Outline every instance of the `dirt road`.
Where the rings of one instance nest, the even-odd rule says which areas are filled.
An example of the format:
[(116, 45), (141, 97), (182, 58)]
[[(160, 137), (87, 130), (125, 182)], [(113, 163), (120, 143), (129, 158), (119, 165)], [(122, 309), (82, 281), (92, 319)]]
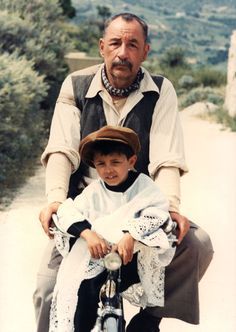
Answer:
[[(181, 115), (185, 138), (186, 156), (190, 172), (182, 178), (182, 212), (205, 229), (211, 236), (215, 251), (215, 257), (206, 275), (200, 284), (201, 322), (200, 326), (194, 326), (172, 319), (164, 319), (161, 324), (161, 332), (173, 331), (178, 332), (236, 332), (236, 243), (235, 239), (236, 233), (236, 205), (235, 201), (236, 193), (236, 134), (221, 130), (221, 126), (204, 121), (192, 116), (188, 111), (183, 111)], [(35, 285), (35, 277), (42, 251), (47, 241), (37, 219), (39, 210), (45, 204), (44, 191), (44, 172), (40, 168), (23, 188), (8, 210), (0, 213), (0, 264), (1, 268), (0, 279), (0, 330), (4, 332), (33, 332), (35, 328), (32, 301), (32, 295)], [(127, 307), (127, 318), (136, 309)]]

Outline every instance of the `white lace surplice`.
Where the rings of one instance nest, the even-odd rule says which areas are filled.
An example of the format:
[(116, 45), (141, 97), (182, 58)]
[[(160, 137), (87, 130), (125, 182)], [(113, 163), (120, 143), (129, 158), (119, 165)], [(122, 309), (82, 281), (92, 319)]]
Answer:
[[(171, 233), (168, 235), (164, 232), (161, 226), (167, 222), (172, 223), (170, 219), (168, 211), (161, 210), (157, 206), (158, 199), (157, 193), (152, 185), (135, 196), (135, 198), (118, 208), (111, 214), (97, 218), (92, 224), (92, 229), (108, 241), (112, 243), (117, 243), (123, 235), (123, 230), (127, 230), (136, 240), (135, 251), (138, 251), (138, 271), (141, 283), (134, 285), (122, 294), (127, 299), (134, 305), (143, 307), (148, 306), (164, 306), (164, 276), (165, 266), (169, 264), (173, 257), (175, 252), (172, 243), (175, 238)], [(82, 280), (94, 277), (100, 273), (104, 268), (101, 260), (92, 260), (88, 251), (86, 242), (81, 238), (77, 239), (69, 254), (62, 248), (68, 248), (68, 236), (65, 240), (65, 234), (61, 233), (56, 235), (58, 246), (65, 256), (62, 262), (58, 273), (57, 282), (54, 290), (50, 318), (50, 332), (70, 332), (74, 331), (73, 320), (77, 302), (77, 293)], [(68, 200), (67, 207), (65, 203), (65, 214), (73, 209), (72, 200)], [(60, 238), (63, 239), (63, 245), (60, 245)]]

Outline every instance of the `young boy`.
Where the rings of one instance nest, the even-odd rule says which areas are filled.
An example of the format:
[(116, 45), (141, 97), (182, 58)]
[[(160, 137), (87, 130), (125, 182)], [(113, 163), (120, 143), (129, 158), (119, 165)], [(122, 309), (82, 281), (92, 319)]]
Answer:
[(164, 266), (168, 265), (173, 258), (175, 250), (172, 245), (175, 238), (171, 231), (173, 227), (168, 211), (168, 202), (154, 182), (146, 175), (137, 173), (134, 168), (140, 148), (140, 142), (135, 132), (128, 128), (111, 126), (106, 126), (87, 136), (81, 141), (79, 151), (82, 161), (89, 166), (95, 168), (99, 178), (88, 186), (74, 200), (68, 199), (60, 206), (57, 213), (55, 236), (57, 247), (64, 257), (58, 275), (51, 308), (50, 331), (69, 332), (73, 331), (90, 332), (94, 326), (96, 320), (100, 289), (106, 278), (106, 272), (103, 265), (102, 258), (112, 250), (117, 250), (123, 260), (121, 290), (126, 298), (132, 303), (141, 307), (150, 306), (164, 306)]

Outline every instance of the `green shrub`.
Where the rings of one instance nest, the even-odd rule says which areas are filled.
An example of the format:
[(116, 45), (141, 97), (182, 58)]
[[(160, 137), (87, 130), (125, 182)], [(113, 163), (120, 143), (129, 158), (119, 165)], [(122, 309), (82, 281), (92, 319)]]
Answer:
[(221, 86), (226, 84), (226, 73), (222, 73), (224, 72), (218, 70), (214, 70), (210, 68), (201, 68), (203, 69), (198, 69), (194, 71), (194, 77), (195, 79), (198, 83), (198, 85), (201, 85), (205, 87), (209, 86), (212, 87), (216, 87)]
[(191, 75), (184, 75), (182, 76), (181, 76), (178, 82), (178, 84), (180, 87), (181, 88), (187, 89), (188, 90), (196, 86), (197, 84), (197, 83), (193, 76)]
[(45, 75), (45, 79), (48, 83), (50, 87), (48, 95), (44, 99), (44, 108), (48, 108), (53, 107), (55, 103), (55, 99), (58, 94), (61, 83), (68, 71), (64, 58), (65, 53), (70, 49), (71, 45), (67, 35), (63, 29), (63, 24), (65, 19), (62, 13), (62, 9), (58, 3), (58, 0), (50, 0), (46, 1), (38, 0), (9, 0), (0, 0), (0, 21), (1, 25), (0, 42), (0, 52), (9, 52), (7, 53), (18, 52), (19, 56), (25, 55), (26, 59), (34, 61), (34, 69), (42, 75)]
[(25, 175), (25, 161), (31, 160), (37, 156), (41, 147), (40, 144), (40, 139), (42, 132), (43, 125), (42, 120), (42, 112), (40, 112), (40, 103), (46, 95), (48, 86), (44, 81), (44, 77), (37, 74), (33, 69), (34, 63), (23, 57), (18, 58), (17, 54), (14, 53), (10, 55), (6, 53), (0, 56), (0, 116), (1, 120), (0, 127), (0, 150), (1, 170), (0, 183), (2, 190), (10, 187), (21, 181), (21, 175)]
[(63, 11), (63, 14), (70, 18), (72, 18), (76, 16), (76, 10), (72, 5), (71, 0), (59, 0), (59, 4), (60, 4)]
[(12, 187), (18, 188), (24, 180), (26, 175), (39, 157), (42, 150), (41, 141), (47, 137), (47, 132), (56, 98), (62, 82), (68, 71), (64, 58), (65, 53), (72, 47), (65, 26), (69, 24), (62, 12), (71, 17), (73, 8), (70, 0), (0, 0), (0, 100), (0, 114), (1, 118), (0, 131), (0, 151), (1, 167), (0, 182), (1, 188), (0, 197), (10, 193)]
[(188, 67), (188, 65), (186, 61), (185, 52), (181, 47), (172, 47), (168, 49), (167, 49), (163, 56), (161, 56), (160, 61), (160, 66), (163, 68), (170, 67), (168, 68), (181, 67)]
[(0, 42), (1, 40), (0, 46), (1, 52), (6, 52), (11, 53), (16, 51), (16, 49), (19, 49), (19, 52), (23, 53), (26, 48), (26, 42), (31, 36), (33, 32), (33, 26), (28, 24), (28, 22), (17, 16), (9, 13), (5, 10), (0, 11), (0, 27), (1, 25), (0, 34)]
[(19, 55), (24, 55), (28, 60), (33, 59), (35, 67), (40, 73), (53, 78), (58, 72), (58, 64), (61, 68), (62, 61), (66, 50), (69, 46), (68, 41), (61, 25), (63, 21), (62, 12), (57, 0), (48, 0), (48, 1), (32, 0), (31, 2), (24, 0), (21, 1), (11, 0), (0, 1), (0, 9), (3, 9), (0, 13), (1, 32), (0, 35), (0, 46), (2, 50), (11, 53), (17, 51)]
[(192, 89), (182, 100), (181, 105), (182, 107), (186, 107), (197, 102), (205, 101), (212, 102), (218, 105), (222, 105), (222, 104), (224, 100), (223, 96), (222, 96), (215, 90), (209, 87), (203, 88), (205, 87), (199, 87)]
[(228, 113), (223, 107), (219, 107), (216, 111), (209, 114), (210, 118), (211, 118), (215, 121), (222, 124), (225, 128), (229, 128), (233, 131), (236, 132), (236, 117), (231, 117)]

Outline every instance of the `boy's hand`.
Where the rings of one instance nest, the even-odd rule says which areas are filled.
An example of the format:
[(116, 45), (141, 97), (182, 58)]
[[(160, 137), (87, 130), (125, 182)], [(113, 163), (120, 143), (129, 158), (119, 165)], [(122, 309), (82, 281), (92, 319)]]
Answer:
[(113, 250), (119, 251), (118, 252), (122, 259), (124, 265), (125, 265), (132, 260), (133, 256), (134, 244), (135, 240), (133, 238), (129, 233), (125, 233), (121, 240), (118, 243)]
[(39, 215), (39, 219), (43, 228), (45, 232), (49, 237), (49, 238), (53, 238), (53, 236), (49, 231), (49, 227), (51, 226), (52, 220), (52, 214), (57, 212), (58, 209), (61, 203), (59, 202), (54, 202), (47, 205), (47, 206), (42, 209)]
[(89, 229), (85, 229), (85, 230), (81, 232), (80, 237), (81, 237), (86, 240), (88, 247), (89, 250), (92, 257), (93, 258), (98, 259), (104, 257), (110, 250), (110, 248), (107, 242), (103, 239), (98, 236), (96, 232), (92, 231)]

